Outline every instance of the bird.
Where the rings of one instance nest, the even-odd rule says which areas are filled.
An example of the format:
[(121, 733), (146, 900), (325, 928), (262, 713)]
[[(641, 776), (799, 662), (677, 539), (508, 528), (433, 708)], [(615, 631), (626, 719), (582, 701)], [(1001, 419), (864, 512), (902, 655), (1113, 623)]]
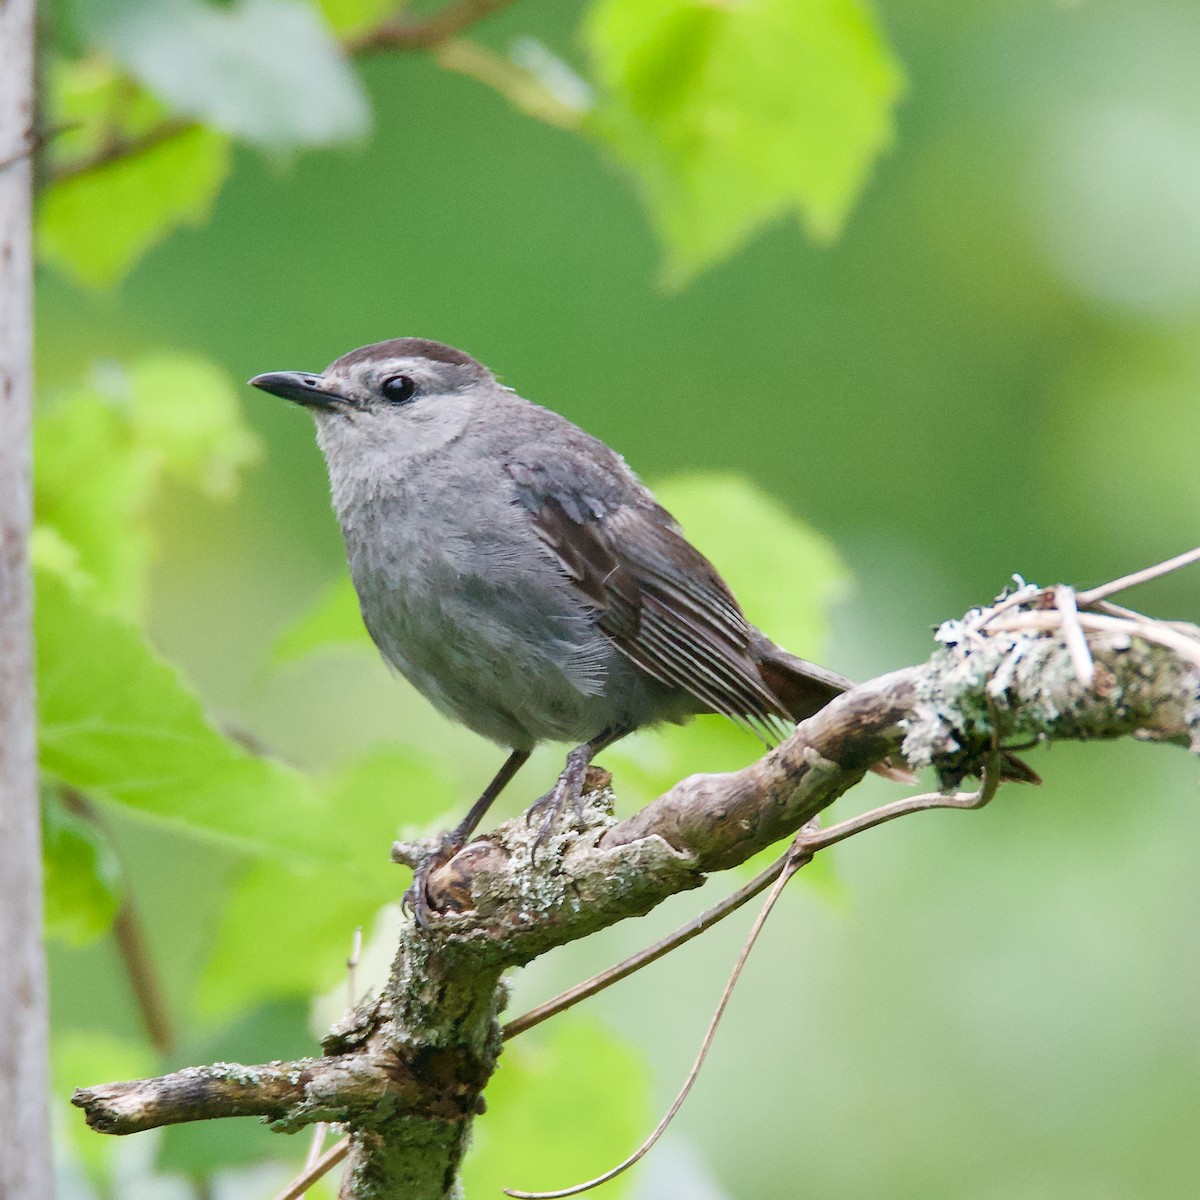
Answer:
[(310, 409), (364, 623), (381, 656), (442, 712), (510, 753), (463, 819), (418, 869), (409, 898), (422, 926), (433, 915), (425, 887), (431, 868), (465, 845), (494, 801), (542, 741), (573, 744), (555, 786), (529, 810), (543, 812), (543, 833), (564, 806), (579, 804), (587, 768), (597, 754), (635, 730), (708, 712), (722, 715), (772, 745), (846, 689), (851, 680), (784, 650), (748, 621), (728, 585), (617, 452), (558, 413), (522, 398), (469, 354), (436, 341), (407, 337), (372, 343), (342, 355), (320, 373), (285, 371), (255, 375), (250, 385)]

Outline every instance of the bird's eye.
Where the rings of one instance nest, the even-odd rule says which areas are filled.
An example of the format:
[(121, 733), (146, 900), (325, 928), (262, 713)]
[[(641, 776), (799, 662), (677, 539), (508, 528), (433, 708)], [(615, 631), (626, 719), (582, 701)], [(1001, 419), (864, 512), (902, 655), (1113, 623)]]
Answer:
[(416, 392), (416, 382), (410, 377), (403, 374), (391, 376), (384, 380), (380, 387), (383, 396), (389, 401), (395, 404), (403, 404), (410, 400)]

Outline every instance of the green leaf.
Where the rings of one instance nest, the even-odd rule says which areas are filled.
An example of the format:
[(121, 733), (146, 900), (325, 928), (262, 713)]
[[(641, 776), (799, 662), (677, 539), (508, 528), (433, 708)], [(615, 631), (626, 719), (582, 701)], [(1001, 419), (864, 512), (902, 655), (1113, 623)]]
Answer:
[(179, 225), (203, 222), (231, 165), (227, 141), (219, 135), (175, 122), (158, 102), (99, 55), (75, 61), (52, 60), (47, 71), (50, 118), (61, 131), (51, 142), (49, 180), (40, 200), (38, 220), (38, 254), (83, 283), (106, 287), (126, 274), (146, 251)]
[(120, 280), (148, 250), (180, 226), (200, 224), (207, 219), (231, 165), (230, 143), (223, 135), (202, 127), (183, 127), (133, 153), (55, 180), (42, 194), (38, 208), (37, 241), (39, 256), (86, 285), (105, 288)]
[(902, 88), (902, 74), (863, 0), (744, 0), (722, 4), (706, 0), (598, 0), (583, 31), (604, 96), (590, 123), (593, 131), (637, 176), (666, 251), (665, 276), (677, 286), (705, 267), (728, 256), (763, 224), (794, 213), (815, 238), (827, 239), (838, 233), (874, 159), (893, 137), (893, 108)]
[(85, 18), (93, 34), (135, 78), (175, 111), (232, 135), (274, 149), (326, 144), (365, 134), (370, 124), (366, 96), (327, 26), (313, 8), (299, 0), (243, 0), (218, 6), (194, 0), (89, 0)]
[(81, 565), (81, 556), (76, 547), (72, 545), (55, 529), (43, 524), (37, 524), (30, 533), (30, 554), (32, 561), (41, 565), (53, 573), (69, 582), (71, 586), (86, 589), (94, 587), (94, 581)]
[(349, 577), (345, 576), (329, 586), (307, 611), (283, 633), (273, 648), (272, 657), (277, 664), (287, 664), (318, 650), (338, 648), (372, 649), (373, 645), (362, 621), (357, 596)]
[[(568, 1014), (556, 1019), (551, 1034), (543, 1040), (526, 1035), (507, 1045), (487, 1092), (488, 1110), (476, 1123), (474, 1140), (463, 1168), (464, 1193), (468, 1196), (496, 1196), (503, 1187), (536, 1189), (569, 1185), (599, 1173), (627, 1155), (651, 1128), (648, 1070), (634, 1049), (595, 1021)], [(605, 1186), (617, 1197), (634, 1179), (628, 1174)]]
[(123, 277), (149, 248), (177, 227), (204, 222), (231, 166), (230, 144), (224, 135), (177, 120), (155, 99), (98, 54), (78, 61), (53, 60), (48, 70), (48, 103), (52, 120), (62, 131), (51, 142), (49, 180), (40, 200), (38, 218), (38, 254), (78, 280), (92, 286), (108, 286)]
[(239, 471), (260, 460), (261, 442), (244, 424), (238, 392), (226, 373), (207, 360), (197, 356), (174, 354), (149, 357), (134, 363), (124, 375), (108, 376), (109, 394), (124, 405), (138, 446), (156, 457), (164, 473), (212, 498), (229, 498), (235, 490)]
[(89, 52), (84, 58), (51, 57), (46, 69), (46, 96), (57, 131), (45, 150), (53, 173), (68, 173), (124, 141), (140, 138), (159, 130), (170, 115), (156, 99), (121, 72), (118, 66), (101, 54)]
[(150, 357), (125, 370), (113, 365), (98, 373), (93, 385), (60, 395), (38, 414), (35, 429), (35, 503), (42, 556), (53, 554), (60, 575), (67, 569), (87, 574), (95, 583), (95, 600), (129, 616), (139, 612), (144, 602), (152, 547), (151, 515), (163, 480), (170, 478), (219, 499), (233, 492), (239, 470), (258, 458), (260, 444), (243, 423), (235, 390), (225, 375), (203, 359), (183, 355)]
[(84, 945), (98, 938), (111, 927), (121, 902), (121, 872), (115, 853), (100, 830), (93, 824), (69, 812), (55, 796), (45, 793), (42, 806), (42, 845), (46, 934), (73, 946)]
[(40, 542), (34, 549), (49, 555), (52, 544), (42, 531), (50, 531), (58, 541), (58, 551), (68, 547), (74, 552), (73, 572), (94, 582), (93, 598), (98, 603), (132, 616), (143, 608), (151, 550), (150, 528), (145, 518), (155, 492), (155, 463), (137, 450), (125, 413), (96, 393), (82, 390), (65, 396), (38, 415), (35, 427), (34, 501)]
[(382, 906), (399, 901), (411, 878), (390, 860), (389, 851), (395, 837), (421, 835), (446, 824), (445, 815), (457, 798), (442, 768), (433, 760), (405, 748), (382, 748), (344, 773), (328, 787), (331, 834), (344, 844), (344, 859), (335, 865), (262, 861), (251, 865), (235, 888), (222, 918), (215, 952), (202, 981), (200, 1003), (207, 1013), (222, 1014), (271, 997), (291, 995), (306, 998), (328, 990), (342, 977), (355, 928), (369, 929)]
[(396, 15), (399, 7), (395, 0), (312, 0), (333, 32), (342, 37), (363, 32)]
[(176, 672), (158, 657), (135, 628), (95, 607), (84, 590), (41, 565), (35, 571), (39, 748), (42, 771), (98, 801), (125, 806), (130, 812), (255, 853), (310, 855), (327, 861), (341, 857), (343, 846), (331, 840), (328, 815), (305, 776), (277, 762), (253, 756), (210, 724), (197, 697)]

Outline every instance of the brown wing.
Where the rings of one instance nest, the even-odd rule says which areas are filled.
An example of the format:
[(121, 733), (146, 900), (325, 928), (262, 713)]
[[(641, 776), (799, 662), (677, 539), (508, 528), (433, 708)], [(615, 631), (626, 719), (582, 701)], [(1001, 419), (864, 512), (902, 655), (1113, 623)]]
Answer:
[(593, 457), (548, 468), (511, 462), (508, 468), (540, 539), (581, 593), (598, 610), (598, 626), (626, 658), (657, 681), (690, 694), (706, 708), (726, 716), (772, 743), (793, 725), (784, 706), (765, 685), (751, 652), (751, 628), (726, 585), (710, 562), (687, 542), (671, 515), (657, 504), (614, 454), (611, 463), (597, 463)]

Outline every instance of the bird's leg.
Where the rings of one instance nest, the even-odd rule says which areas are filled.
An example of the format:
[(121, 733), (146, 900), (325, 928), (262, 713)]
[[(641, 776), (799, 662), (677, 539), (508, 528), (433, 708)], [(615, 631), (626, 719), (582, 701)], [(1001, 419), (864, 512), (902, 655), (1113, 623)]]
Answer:
[(588, 767), (595, 755), (627, 734), (629, 729), (607, 729), (588, 742), (574, 748), (568, 754), (565, 766), (552, 790), (531, 805), (526, 815), (527, 822), (537, 814), (542, 816), (540, 829), (531, 849), (531, 859), (536, 860), (537, 851), (546, 839), (555, 821), (569, 803), (573, 806), (579, 822), (583, 820), (582, 789)]
[(530, 756), (529, 750), (514, 750), (457, 827), (442, 834), (438, 848), (426, 857), (415, 869), (413, 883), (404, 895), (402, 903), (405, 909), (411, 908), (419, 927), (426, 928), (430, 914), (433, 910), (427, 890), (429, 877), (434, 869), (444, 864), (465, 845), (496, 798)]
[(465, 845), (494, 801), (528, 759), (531, 752), (527, 750), (513, 750), (493, 779), (457, 827), (446, 836), (456, 842), (458, 846)]

